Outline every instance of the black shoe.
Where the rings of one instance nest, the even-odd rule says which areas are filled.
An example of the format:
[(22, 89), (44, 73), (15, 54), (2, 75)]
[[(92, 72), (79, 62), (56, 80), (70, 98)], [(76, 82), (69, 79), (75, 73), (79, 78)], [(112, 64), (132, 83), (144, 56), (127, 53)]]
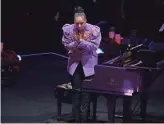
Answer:
[(75, 121), (75, 115), (72, 114), (74, 113), (70, 113), (65, 116), (65, 121), (67, 122), (69, 122), (72, 121), (70, 122)]

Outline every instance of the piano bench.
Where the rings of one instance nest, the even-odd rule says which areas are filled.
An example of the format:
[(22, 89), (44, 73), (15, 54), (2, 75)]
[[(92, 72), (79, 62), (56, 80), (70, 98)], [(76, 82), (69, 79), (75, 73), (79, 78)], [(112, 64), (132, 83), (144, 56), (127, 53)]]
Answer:
[[(71, 104), (72, 104), (72, 92), (73, 94), (72, 89), (72, 87), (70, 81), (69, 83), (61, 84), (62, 85), (57, 85), (54, 89), (54, 94), (57, 99), (57, 118), (61, 118), (62, 107), (62, 103)], [(91, 99), (90, 104), (92, 101), (93, 105), (93, 115), (92, 119), (95, 120), (96, 120), (96, 116), (95, 114), (96, 108), (94, 107), (97, 107), (97, 104), (94, 103), (97, 103), (97, 97), (91, 97)], [(90, 108), (89, 111), (90, 113)]]

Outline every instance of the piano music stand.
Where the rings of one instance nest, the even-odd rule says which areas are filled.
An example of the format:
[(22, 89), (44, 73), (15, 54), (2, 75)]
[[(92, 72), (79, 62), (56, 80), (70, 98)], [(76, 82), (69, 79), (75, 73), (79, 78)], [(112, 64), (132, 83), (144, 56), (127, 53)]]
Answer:
[(137, 56), (143, 63), (145, 65), (148, 67), (156, 67), (157, 60), (157, 56), (155, 51), (150, 50), (146, 50), (142, 49), (138, 51)]
[(164, 23), (163, 23), (159, 30), (159, 32), (163, 32), (164, 30)]

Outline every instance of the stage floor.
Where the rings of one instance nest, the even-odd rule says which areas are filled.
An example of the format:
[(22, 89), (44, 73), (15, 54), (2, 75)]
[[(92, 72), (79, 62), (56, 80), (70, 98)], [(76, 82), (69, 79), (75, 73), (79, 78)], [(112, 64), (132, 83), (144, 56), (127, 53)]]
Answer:
[[(67, 59), (62, 58), (54, 55), (43, 55), (41, 56), (35, 56), (22, 58), (22, 61), (20, 73), (16, 83), (11, 87), (6, 87), (2, 89), (1, 98), (1, 122), (4, 123), (41, 123), (45, 122), (49, 123), (53, 123), (57, 122), (56, 117), (55, 119), (57, 109), (56, 108), (56, 99), (54, 96), (54, 87), (59, 84), (66, 83), (70, 80), (69, 79), (66, 69), (67, 65)], [(149, 102), (148, 107), (148, 115), (147, 122), (164, 122), (164, 99), (162, 93), (158, 93), (154, 94), (150, 94)], [(104, 97), (100, 97), (98, 101), (98, 108), (97, 112), (98, 120), (107, 121), (107, 114), (106, 101)], [(63, 114), (70, 113), (71, 111), (71, 105), (65, 104), (63, 106)], [(116, 110), (119, 114), (122, 110), (122, 101), (120, 98), (117, 102), (117, 106)], [(134, 106), (138, 98), (137, 96), (134, 99)], [(116, 118), (116, 122), (120, 122), (121, 119)], [(154, 117), (158, 115), (160, 117)]]

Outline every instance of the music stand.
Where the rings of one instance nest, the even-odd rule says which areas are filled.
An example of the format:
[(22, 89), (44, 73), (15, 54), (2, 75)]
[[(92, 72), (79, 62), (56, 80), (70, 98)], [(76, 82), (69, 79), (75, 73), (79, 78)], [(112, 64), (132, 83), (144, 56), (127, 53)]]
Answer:
[(164, 30), (164, 23), (163, 23), (159, 30), (159, 32), (163, 32)]
[(142, 49), (137, 52), (137, 57), (142, 61), (145, 66), (152, 67), (156, 66), (157, 60), (157, 56), (155, 51), (151, 50), (148, 50)]

